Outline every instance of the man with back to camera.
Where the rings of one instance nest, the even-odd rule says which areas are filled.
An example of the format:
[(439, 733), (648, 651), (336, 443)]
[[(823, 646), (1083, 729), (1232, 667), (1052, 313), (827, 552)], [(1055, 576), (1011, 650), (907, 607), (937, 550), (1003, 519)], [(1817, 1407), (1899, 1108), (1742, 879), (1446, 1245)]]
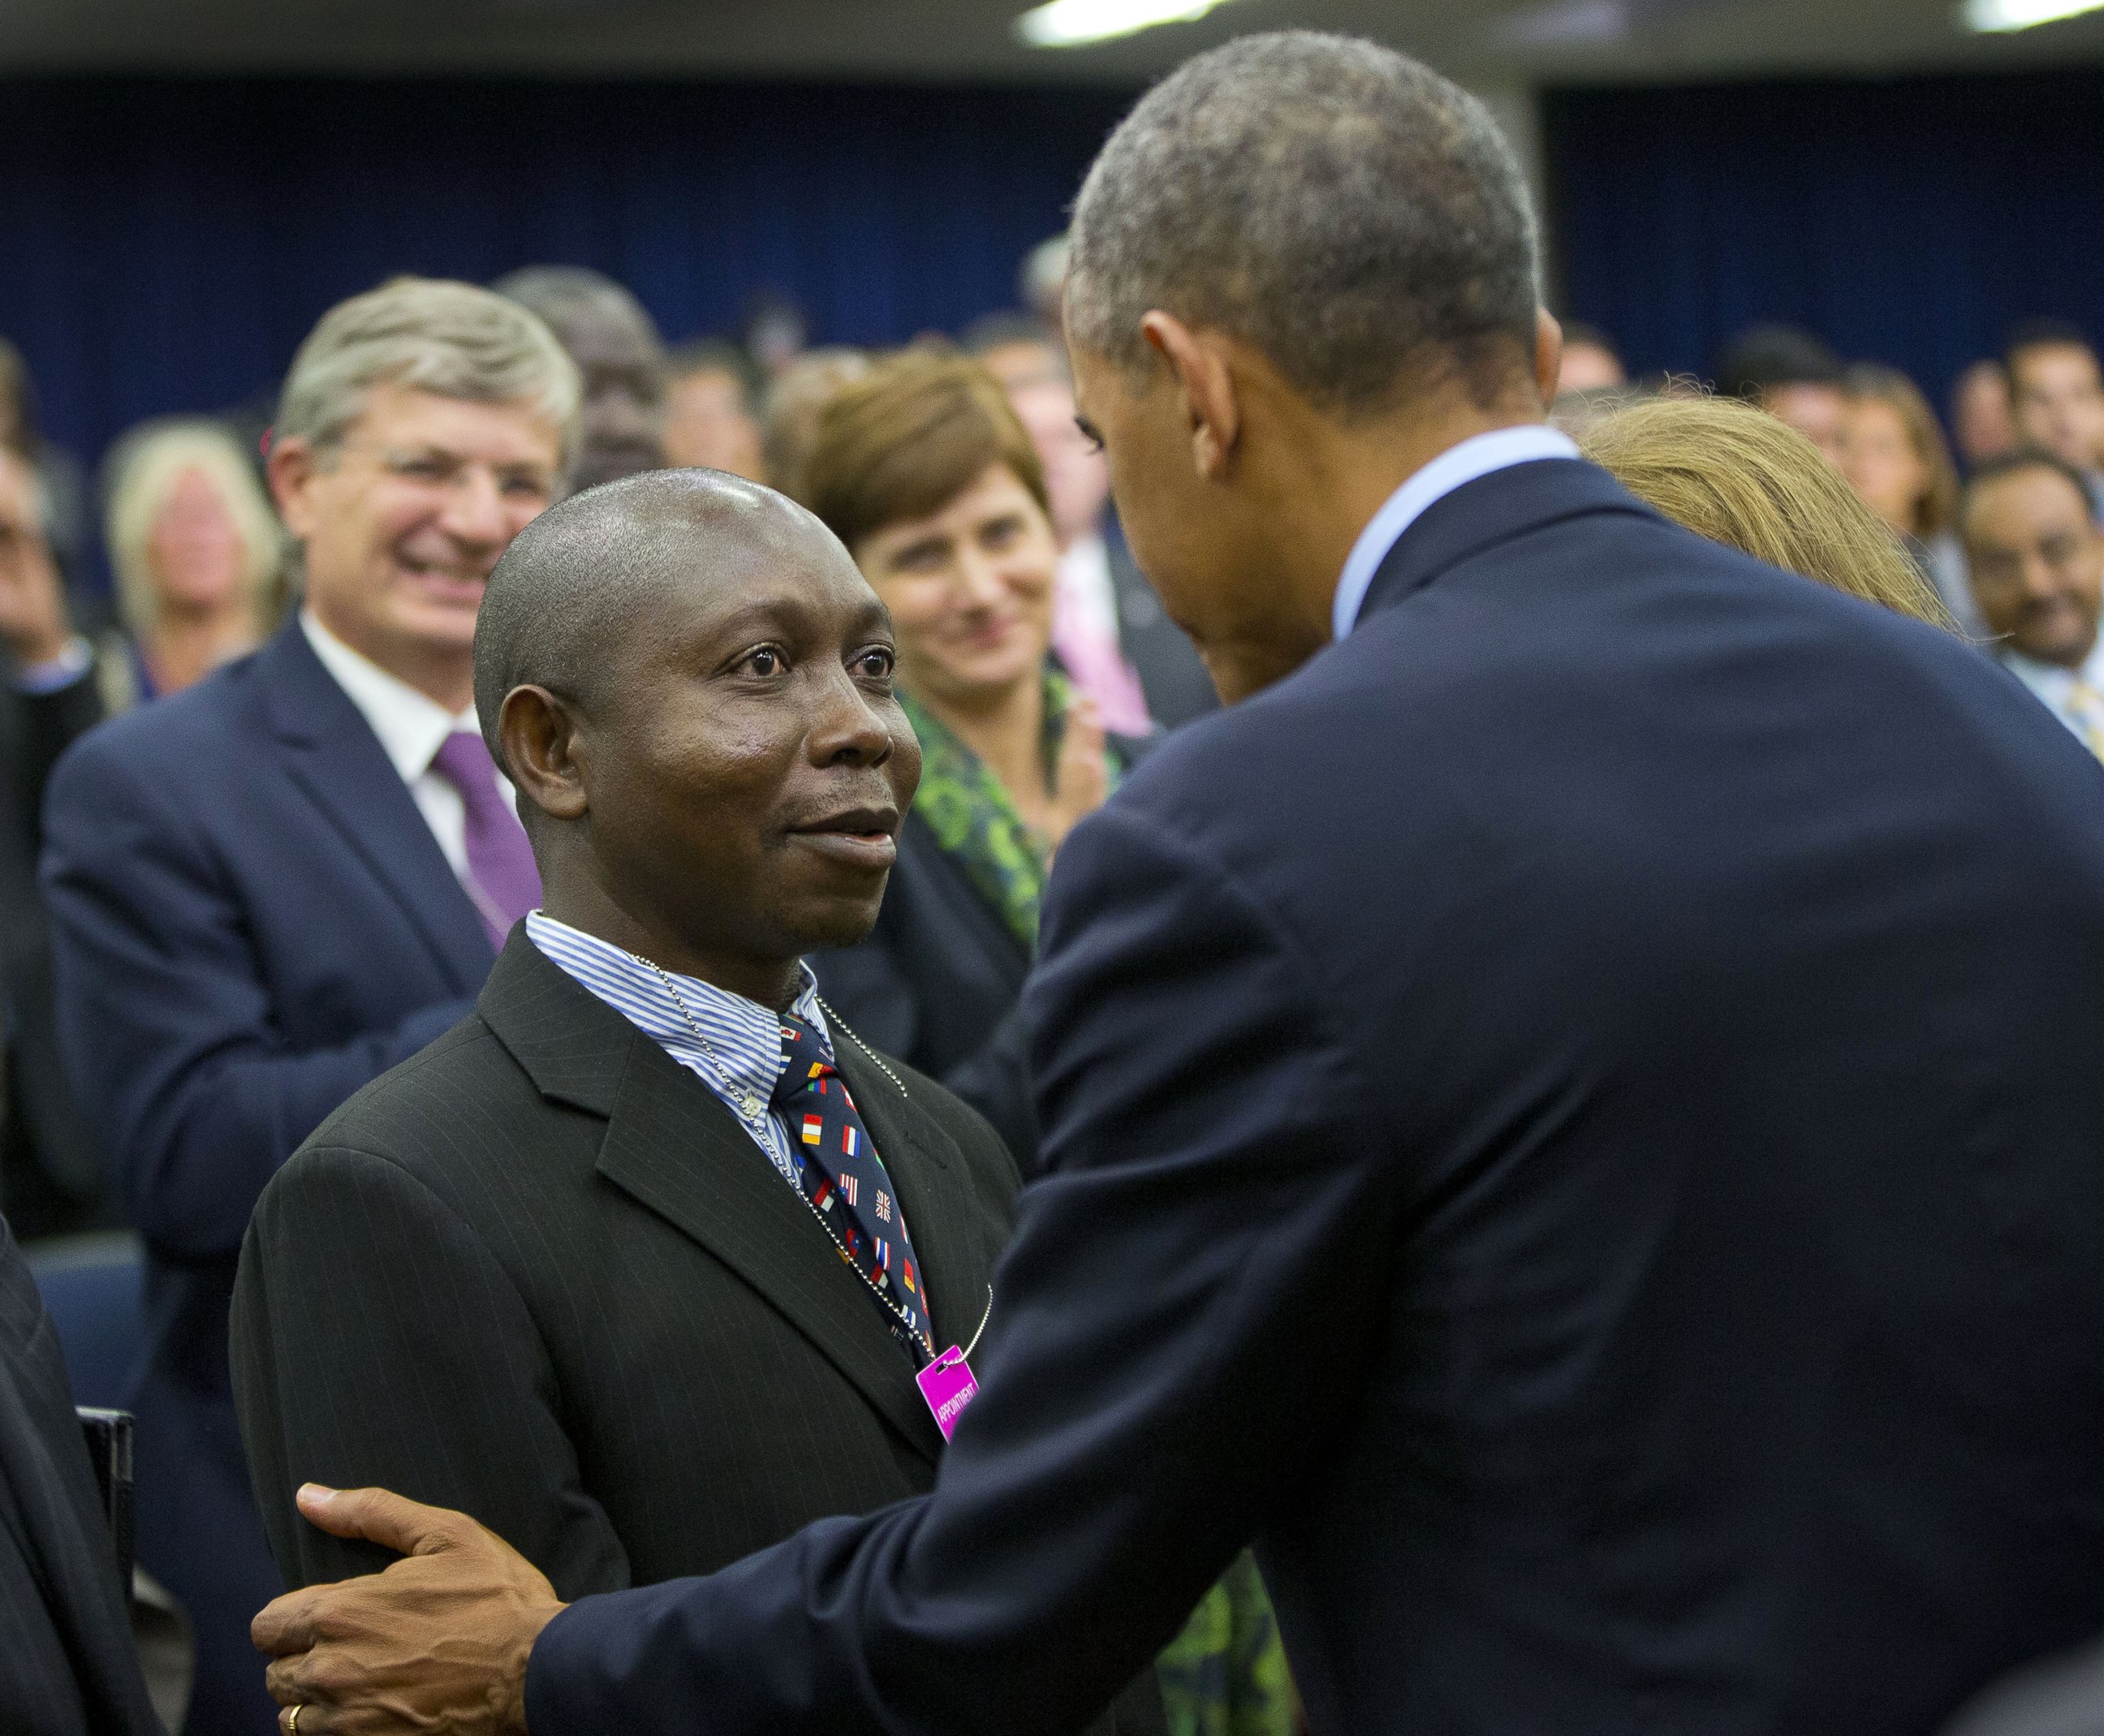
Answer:
[[(470, 1018), (332, 1115), (265, 1188), (247, 1238), (233, 1312), (234, 1382), (259, 1506), (289, 1585), (378, 1568), (385, 1553), (303, 1525), (292, 1499), (302, 1480), (383, 1481), (468, 1511), (519, 1545), (571, 1597), (719, 1568), (829, 1513), (871, 1511), (930, 1487), (943, 1441), (916, 1373), (984, 1318), (994, 1261), (1010, 1232), (1016, 1165), (989, 1125), (934, 1079), (865, 1048), (822, 1005), (801, 953), (862, 940), (874, 921), (920, 773), (920, 749), (892, 689), (889, 619), (845, 551), (810, 514), (768, 490), (707, 473), (660, 472), (572, 498), (523, 532), (493, 575), (477, 632), (477, 697), (490, 746), (519, 789), (545, 887), (543, 903), (513, 935)], [(1118, 1728), (1160, 1729), (1160, 1698), (1143, 1671)]]
[(2006, 1666), (2104, 1629), (2104, 772), (2008, 680), (1950, 636), (1766, 567), (1664, 523), (1540, 424), (1558, 345), (1538, 309), (1535, 231), (1518, 167), (1482, 105), (1415, 63), (1372, 45), (1299, 33), (1248, 38), (1196, 59), (1147, 95), (1103, 149), (1077, 203), (1067, 314), (1085, 416), (1104, 438), (1134, 548), (1236, 704), (1170, 739), (1062, 848), (1031, 1005), (1050, 1174), (1025, 1193), (966, 1410), (929, 1498), (822, 1525), (716, 1575), (569, 1605), (477, 1527), (377, 1491), (304, 1496), (316, 1523), (422, 1552), (372, 1579), (292, 1594), (257, 1620), (273, 1689), (307, 1736), (390, 1728), (377, 1702), (479, 1732), (1027, 1732), (1050, 1728), (1157, 1645), (1195, 1590), (1253, 1538), (1314, 1730), (1897, 1736), (1930, 1728)]
[(1978, 469), (1966, 487), (1960, 513), (1973, 590), (2001, 660), (2092, 752), (2104, 759), (2104, 647), (2099, 641), (2100, 586), (2104, 586), (2104, 532), (2091, 514), (2082, 476), (2057, 455), (2033, 450), (1991, 461)]
[(2104, 518), (2104, 378), (2095, 349), (2080, 328), (2062, 320), (2040, 319), (2026, 322), (2012, 332), (2004, 348), (2004, 366), (2008, 377), (2012, 418), (2017, 438), (2026, 445), (2053, 453), (2081, 475), (2093, 514)]
[(199, 1647), (192, 1727), (235, 1736), (272, 1727), (245, 1634), (256, 1600), (280, 1588), (251, 1498), (228, 1379), (227, 1313), (243, 1234), (264, 1182), (305, 1137), (358, 1088), (445, 1030), (468, 1012), (506, 931), (538, 896), (529, 848), (472, 720), (472, 633), (484, 579), (507, 543), (559, 492), (577, 412), (577, 372), (537, 318), (470, 285), (404, 278), (337, 305), (302, 344), (284, 383), (269, 462), (270, 485), (305, 569), (305, 608), (266, 647), (181, 694), (112, 721), (75, 744), (52, 778), (43, 867), (56, 957), (60, 1035), (82, 1102), (98, 1119), (146, 1245), (149, 1344), (137, 1394), (138, 1556), (192, 1615)]

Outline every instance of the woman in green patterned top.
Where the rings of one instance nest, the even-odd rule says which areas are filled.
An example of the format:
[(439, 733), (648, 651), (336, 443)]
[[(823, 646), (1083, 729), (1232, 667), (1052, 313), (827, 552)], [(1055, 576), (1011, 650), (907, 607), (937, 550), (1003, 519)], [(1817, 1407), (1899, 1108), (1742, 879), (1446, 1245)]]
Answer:
[[(1100, 805), (1143, 744), (1107, 737), (1093, 709), (1048, 662), (1058, 558), (1038, 456), (996, 383), (974, 361), (916, 350), (889, 359), (835, 398), (822, 414), (800, 493), (848, 547), (893, 617), (899, 693), (923, 747), (924, 769), (875, 933), (861, 946), (812, 960), (828, 999), (867, 1039), (942, 1079), (995, 1123), (1027, 1173), (1036, 1167), (1037, 1140), (1018, 1000), (1035, 948), (1046, 876), (1066, 832)], [(1246, 1556), (1211, 1592), (1159, 1661), (1157, 1671), (1171, 1736), (1290, 1736), (1299, 1714), (1268, 1597)]]

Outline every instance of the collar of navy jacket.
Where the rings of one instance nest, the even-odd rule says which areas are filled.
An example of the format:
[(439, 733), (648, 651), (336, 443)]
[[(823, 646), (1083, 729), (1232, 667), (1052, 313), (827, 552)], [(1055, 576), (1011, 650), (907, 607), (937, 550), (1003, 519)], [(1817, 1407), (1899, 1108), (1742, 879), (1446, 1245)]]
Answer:
[(1493, 430), (1458, 442), (1413, 473), (1399, 485), (1362, 531), (1347, 557), (1332, 602), (1332, 636), (1336, 641), (1347, 638), (1358, 619), (1374, 580), (1394, 545), (1433, 505), (1460, 487), (1495, 472), (1541, 460), (1579, 460), (1580, 450), (1565, 433), (1545, 425), (1532, 422)]
[(493, 954), (481, 920), (403, 781), (363, 717), (315, 655), (295, 617), (259, 652), (256, 665), (266, 717), (288, 775), (340, 833), (350, 850), (390, 893), (411, 925), (427, 940), (460, 995), (474, 995), (488, 973)]
[(1627, 492), (1608, 472), (1591, 462), (1553, 460), (1522, 463), (1477, 477), (1427, 507), (1389, 550), (1373, 577), (1358, 617), (1360, 623), (1429, 585), (1455, 566), (1491, 547), (1571, 518), (1606, 511), (1658, 520), (1660, 514)]
[[(943, 1440), (915, 1383), (911, 1364), (799, 1193), (788, 1188), (729, 1109), (645, 1033), (574, 981), (528, 941), (522, 927), (514, 930), (478, 1002), (479, 1013), (545, 1097), (606, 1119), (608, 1125), (595, 1165), (599, 1175), (671, 1223), (737, 1274), (798, 1329), (931, 1464), (940, 1456)], [(958, 1197), (965, 1160), (952, 1138), (842, 1032), (836, 1037), (837, 1063), (895, 1186), (923, 1262), (934, 1329), (952, 1337), (977, 1320), (984, 1297), (971, 1295)]]

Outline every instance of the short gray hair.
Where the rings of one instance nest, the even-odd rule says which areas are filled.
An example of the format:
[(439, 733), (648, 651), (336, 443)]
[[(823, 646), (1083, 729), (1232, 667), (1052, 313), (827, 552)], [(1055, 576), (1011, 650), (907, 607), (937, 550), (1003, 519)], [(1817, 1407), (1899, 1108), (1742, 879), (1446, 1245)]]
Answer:
[(1113, 133), (1088, 175), (1076, 207), (1065, 312), (1078, 345), (1137, 372), (1147, 358), (1139, 321), (1154, 308), (1252, 344), (1315, 403), (1345, 416), (1384, 408), (1411, 385), (1452, 376), (1486, 406), (1531, 355), (1540, 292), (1537, 226), (1517, 159), (1483, 104), (1418, 61), (1371, 42), (1309, 31), (1246, 36), (1192, 60), (1149, 92)]
[(544, 323), (530, 312), (493, 292), (463, 283), (404, 276), (338, 304), (325, 314), (296, 352), (283, 388), (275, 421), (275, 438), (302, 439), (326, 459), (363, 411), (368, 392), (386, 383), (475, 403), (528, 403), (557, 427), (565, 469), (576, 445), (581, 389), (577, 370)]

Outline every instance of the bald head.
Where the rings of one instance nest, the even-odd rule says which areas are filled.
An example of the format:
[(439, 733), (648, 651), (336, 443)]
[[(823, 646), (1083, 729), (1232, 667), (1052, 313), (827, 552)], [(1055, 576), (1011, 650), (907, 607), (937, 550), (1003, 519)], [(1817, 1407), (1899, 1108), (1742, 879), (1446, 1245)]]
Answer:
[(474, 689), (479, 720), (494, 758), (504, 763), (497, 725), (504, 697), (516, 687), (537, 684), (591, 712), (601, 688), (631, 662), (626, 648), (662, 620), (667, 605), (734, 587), (756, 574), (788, 563), (848, 558), (817, 519), (786, 497), (758, 484), (713, 470), (652, 471), (573, 496), (541, 515), (514, 540), (489, 579), (476, 624)]
[(846, 551), (814, 517), (775, 492), (717, 471), (651, 472), (582, 494), (547, 511), (514, 541), (488, 584), (475, 641), (475, 696), (485, 736), (515, 785), (541, 868), (546, 914), (663, 964), (778, 1008), (794, 993), (801, 952), (858, 941), (875, 922), (901, 820), (918, 783), (919, 748), (892, 687), (896, 652), (888, 615)]

